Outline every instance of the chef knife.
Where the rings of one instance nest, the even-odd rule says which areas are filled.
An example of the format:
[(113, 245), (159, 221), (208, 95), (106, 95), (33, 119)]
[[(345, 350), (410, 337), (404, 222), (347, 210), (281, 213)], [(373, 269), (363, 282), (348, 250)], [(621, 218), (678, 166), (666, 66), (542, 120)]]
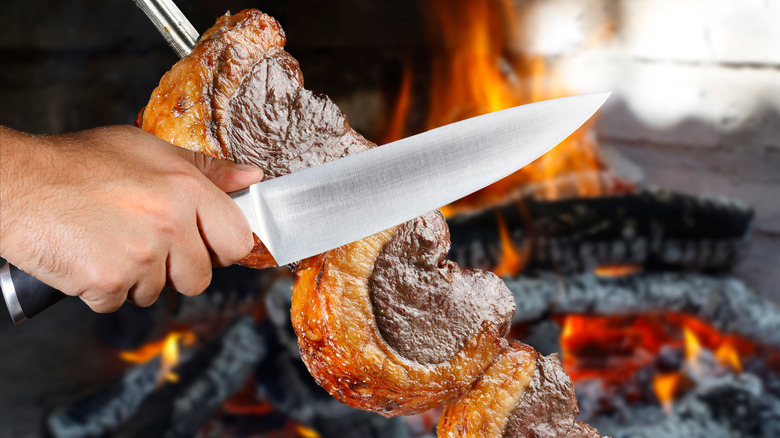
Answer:
[[(253, 232), (262, 240), (280, 266), (350, 243), (407, 221), (459, 199), (509, 175), (533, 161), (566, 138), (594, 114), (610, 93), (597, 93), (556, 99), (524, 105), (457, 122), (391, 143), (254, 185), (231, 196), (245, 214)], [(12, 317), (17, 324), (52, 304), (63, 295), (52, 288), (36, 290), (35, 279), (5, 262), (0, 268), (0, 286)]]
[[(483, 116), (435, 130), (379, 148), (383, 151), (348, 161), (336, 160), (329, 167), (290, 175), (253, 186), (232, 196), (246, 214), (254, 232), (262, 238), (277, 261), (282, 264), (353, 241), (403, 222), (472, 192), (493, 181), (508, 169), (521, 167), (556, 144), (591, 116), (609, 95), (602, 94), (569, 98), (568, 103), (552, 101), (503, 111), (487, 117)], [(18, 325), (66, 296), (0, 258), (0, 289), (13, 320)], [(190, 52), (198, 38), (198, 33), (172, 0), (134, 0), (181, 58)], [(510, 151), (517, 160), (507, 160), (504, 166), (495, 166), (502, 158), (489, 158), (488, 150), (501, 153), (501, 146), (525, 144), (518, 150)], [(310, 246), (294, 243), (307, 241), (300, 230), (309, 230)], [(480, 154), (478, 149), (491, 140), (494, 146)], [(423, 146), (437, 142), (450, 147), (436, 149)], [(325, 198), (331, 201), (322, 211), (316, 208)], [(368, 210), (383, 213), (378, 217), (366, 217)], [(515, 130), (503, 130), (503, 123), (514, 124)], [(394, 185), (399, 181), (407, 181), (405, 185)], [(407, 202), (408, 192), (415, 195)]]

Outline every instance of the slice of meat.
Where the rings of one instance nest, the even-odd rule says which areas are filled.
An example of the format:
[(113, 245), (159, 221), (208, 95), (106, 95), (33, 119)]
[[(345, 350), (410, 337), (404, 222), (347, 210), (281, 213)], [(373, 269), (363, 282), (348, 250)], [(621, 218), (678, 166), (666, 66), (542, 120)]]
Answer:
[(479, 271), (465, 270), (444, 259), (449, 248), (448, 232), (441, 213), (435, 212), (349, 245), (303, 261), (297, 270), (293, 291), (292, 321), (298, 335), (301, 355), (317, 382), (337, 398), (348, 405), (390, 416), (415, 413), (443, 404), (467, 389), (506, 345), (505, 338), (514, 310), (512, 295), (495, 275)]
[[(297, 61), (282, 49), (287, 38), (276, 20), (256, 10), (246, 10), (234, 15), (227, 14), (219, 18), (214, 26), (205, 32), (192, 52), (176, 64), (163, 77), (137, 122), (141, 128), (173, 144), (219, 158), (255, 165), (263, 169), (267, 180), (376, 146), (351, 128), (341, 110), (326, 97), (305, 89)], [(257, 268), (276, 266), (275, 261), (260, 240), (255, 237), (255, 249), (241, 264)]]
[[(436, 211), (394, 228), (292, 265), (296, 275), (291, 316), (297, 333), (302, 358), (316, 380), (335, 397), (347, 404), (388, 416), (415, 413), (460, 397), (446, 412), (441, 424), (459, 431), (459, 418), (482, 418), (481, 429), (507, 434), (567, 431), (587, 436), (589, 429), (570, 420), (575, 409), (570, 381), (554, 359), (542, 359), (527, 346), (507, 348), (506, 335), (514, 308), (512, 295), (494, 274), (464, 269), (444, 259), (449, 247), (449, 232), (442, 216)], [(350, 128), (342, 112), (327, 98), (305, 89), (297, 62), (282, 49), (286, 38), (277, 21), (253, 9), (223, 16), (201, 38), (194, 50), (165, 74), (138, 120), (140, 127), (176, 145), (217, 157), (262, 167), (267, 180), (376, 146)], [(241, 263), (258, 268), (276, 265), (264, 245), (257, 238), (254, 252)], [(495, 395), (501, 395), (501, 403), (484, 406)]]
[(572, 383), (562, 368), (557, 355), (543, 357), (527, 345), (515, 342), (501, 354), (469, 392), (447, 406), (441, 416), (437, 428), (438, 436), (451, 438), (462, 437), (543, 438), (597, 438), (602, 436), (596, 430), (587, 425), (575, 421), (574, 416), (579, 413)]

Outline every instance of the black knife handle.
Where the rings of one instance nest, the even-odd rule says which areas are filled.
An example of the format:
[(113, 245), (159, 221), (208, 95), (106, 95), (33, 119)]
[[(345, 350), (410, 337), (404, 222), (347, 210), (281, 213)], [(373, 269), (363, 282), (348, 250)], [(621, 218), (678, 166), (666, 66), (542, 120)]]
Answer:
[(42, 282), (31, 275), (20, 270), (0, 257), (0, 288), (14, 324), (18, 325), (56, 303), (67, 295)]

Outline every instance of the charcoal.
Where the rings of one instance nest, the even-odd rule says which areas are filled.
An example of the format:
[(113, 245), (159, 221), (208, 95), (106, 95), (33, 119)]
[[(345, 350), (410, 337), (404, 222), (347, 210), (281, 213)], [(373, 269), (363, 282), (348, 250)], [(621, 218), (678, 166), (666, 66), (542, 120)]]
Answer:
[(136, 436), (191, 437), (209, 420), (227, 398), (240, 389), (259, 361), (266, 353), (253, 319), (247, 317), (237, 318), (216, 337), (192, 354), (182, 357), (182, 361), (174, 370), (179, 377), (179, 382), (158, 384), (159, 357), (147, 363), (131, 367), (114, 383), (72, 405), (58, 408), (52, 411), (46, 419), (46, 436), (69, 438), (110, 436)]
[(153, 392), (157, 390), (157, 380), (160, 367), (160, 358), (158, 357), (146, 363), (130, 368), (122, 377), (91, 395), (71, 406), (54, 410), (47, 418), (47, 436), (67, 438), (92, 437), (102, 436), (109, 432), (117, 429), (135, 413), (149, 396)]
[(219, 321), (229, 321), (238, 316), (247, 312), (254, 304), (260, 293), (273, 278), (276, 274), (276, 270), (256, 270), (235, 265), (213, 270), (213, 276), (210, 286), (200, 295), (193, 297), (184, 297), (176, 293), (165, 293), (165, 301), (168, 308), (174, 316), (176, 323), (188, 325), (207, 324), (213, 325)]
[[(780, 436), (780, 401), (765, 389), (760, 379), (755, 375), (745, 373), (738, 375), (729, 375), (703, 382), (694, 390), (676, 402), (673, 411), (668, 417), (661, 419), (657, 415), (646, 415), (647, 412), (635, 412), (631, 416), (635, 420), (644, 418), (643, 425), (637, 425), (621, 428), (617, 427), (613, 433), (613, 438), (653, 438), (657, 437), (674, 438), (729, 438), (744, 437), (767, 438)], [(598, 427), (605, 431), (616, 426), (606, 421)], [(651, 417), (654, 421), (647, 421)]]
[(737, 278), (728, 275), (712, 276), (697, 273), (675, 272), (646, 273), (617, 278), (602, 278), (592, 274), (561, 276), (553, 272), (543, 271), (503, 279), (515, 297), (516, 308), (513, 323), (531, 322), (552, 315), (563, 315), (573, 313), (608, 316), (613, 315), (633, 315), (662, 312), (675, 312), (687, 314), (705, 321), (723, 333), (737, 334), (767, 346), (780, 347), (780, 307), (776, 303), (758, 295)]
[(405, 438), (411, 436), (405, 423), (402, 418), (386, 418), (380, 415), (350, 407), (339, 402), (318, 385), (309, 373), (298, 354), (296, 337), (289, 318), (292, 280), (283, 278), (276, 282), (267, 294), (265, 302), (269, 317), (263, 323), (261, 329), (269, 353), (256, 369), (255, 378), (259, 397), (270, 401), (274, 407), (294, 421), (311, 428), (324, 438)]
[(622, 195), (552, 201), (527, 200), (469, 214), (458, 215), (448, 219), (452, 243), (450, 258), (463, 266), (489, 269), (498, 265), (502, 254), (498, 215), (502, 216), (515, 248), (530, 248), (529, 267), (571, 273), (586, 272), (603, 265), (640, 265), (650, 269), (681, 269), (707, 271), (728, 270), (741, 260), (746, 251), (754, 213), (750, 208), (731, 200), (679, 194), (662, 191), (641, 191)]

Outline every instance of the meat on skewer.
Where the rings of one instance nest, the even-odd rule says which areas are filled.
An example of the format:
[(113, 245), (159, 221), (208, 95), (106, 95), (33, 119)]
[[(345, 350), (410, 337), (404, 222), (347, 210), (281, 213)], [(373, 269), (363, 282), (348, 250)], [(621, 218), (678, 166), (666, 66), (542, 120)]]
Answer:
[(507, 343), (503, 337), (508, 331), (514, 310), (513, 296), (495, 275), (481, 271), (460, 269), (455, 263), (444, 260), (449, 244), (446, 222), (438, 211), (362, 240), (305, 260), (298, 266), (293, 291), (292, 321), (298, 335), (301, 355), (317, 382), (337, 398), (348, 405), (390, 416), (416, 413), (443, 404), (466, 390), (482, 373)]
[[(464, 410), (484, 408), (466, 403), (475, 391), (489, 391), (493, 382), (507, 381), (507, 376), (519, 376), (549, 370), (544, 379), (559, 388), (571, 383), (558, 365), (552, 367), (528, 346), (509, 347), (505, 337), (515, 308), (510, 291), (494, 274), (459, 267), (444, 258), (449, 248), (449, 232), (441, 213), (433, 212), (389, 230), (296, 263), (292, 318), (298, 336), (301, 356), (318, 383), (346, 404), (390, 416), (417, 412), (452, 401), (442, 424), (456, 425)], [(267, 180), (376, 146), (349, 127), (343, 113), (326, 97), (305, 89), (297, 61), (284, 51), (285, 35), (276, 20), (253, 9), (226, 15), (204, 33), (194, 50), (165, 74), (137, 122), (140, 127), (173, 144), (220, 158), (261, 167)], [(561, 403), (546, 403), (545, 391), (531, 391), (533, 384), (515, 388), (518, 412), (528, 412), (551, 430), (569, 434), (579, 427), (569, 417), (576, 402), (569, 397)], [(241, 264), (257, 268), (277, 265), (263, 244), (256, 238), (255, 250)], [(508, 420), (484, 414), (504, 430)], [(554, 411), (565, 406), (563, 417)]]

